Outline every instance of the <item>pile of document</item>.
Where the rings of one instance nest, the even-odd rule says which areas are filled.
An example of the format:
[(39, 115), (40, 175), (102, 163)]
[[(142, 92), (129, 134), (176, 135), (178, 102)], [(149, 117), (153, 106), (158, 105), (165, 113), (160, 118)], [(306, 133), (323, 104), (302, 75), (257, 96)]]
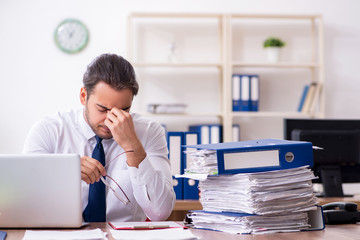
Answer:
[(148, 112), (150, 113), (165, 114), (169, 113), (174, 114), (181, 114), (185, 113), (185, 108), (186, 110), (187, 105), (183, 104), (179, 103), (181, 104), (148, 104)]
[(252, 173), (245, 173), (213, 176), (209, 176), (206, 180), (200, 181), (199, 186), (201, 194), (200, 201), (203, 207), (203, 211), (194, 211), (189, 216), (192, 220), (195, 228), (209, 229), (233, 233), (265, 233), (289, 231), (296, 231), (309, 228), (307, 211), (316, 210), (318, 202), (316, 197), (313, 192), (312, 184), (311, 180), (316, 178), (308, 166), (298, 167), (298, 168)]
[(217, 175), (218, 171), (216, 151), (207, 149), (195, 150), (190, 148), (184, 152), (188, 155), (191, 160), (191, 165), (187, 168), (185, 169), (185, 173), (190, 175), (191, 176), (189, 177), (194, 176), (190, 174), (200, 174), (213, 175)]

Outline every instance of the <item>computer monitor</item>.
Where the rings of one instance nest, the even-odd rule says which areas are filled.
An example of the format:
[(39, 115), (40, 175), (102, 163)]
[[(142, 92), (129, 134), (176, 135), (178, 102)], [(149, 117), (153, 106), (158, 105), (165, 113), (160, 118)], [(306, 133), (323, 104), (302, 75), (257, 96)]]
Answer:
[(322, 150), (313, 149), (313, 156), (314, 164), (313, 168), (314, 174), (320, 178), (313, 181), (313, 183), (323, 183), (323, 196), (328, 197), (340, 197), (344, 196), (342, 187), (342, 183), (360, 183), (360, 120), (320, 119), (284, 119), (284, 138), (288, 140), (295, 140), (312, 142), (313, 146), (321, 147)]

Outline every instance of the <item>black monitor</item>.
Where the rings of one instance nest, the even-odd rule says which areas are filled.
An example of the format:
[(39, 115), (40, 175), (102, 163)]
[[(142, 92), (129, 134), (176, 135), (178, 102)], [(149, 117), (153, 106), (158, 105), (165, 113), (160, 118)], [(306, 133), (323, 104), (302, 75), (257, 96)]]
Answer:
[(284, 138), (288, 140), (295, 140), (312, 142), (313, 146), (321, 147), (322, 150), (313, 149), (313, 156), (314, 164), (313, 168), (314, 174), (320, 178), (313, 181), (313, 183), (323, 183), (323, 197), (344, 197), (342, 183), (360, 183), (360, 120), (314, 119), (284, 119)]

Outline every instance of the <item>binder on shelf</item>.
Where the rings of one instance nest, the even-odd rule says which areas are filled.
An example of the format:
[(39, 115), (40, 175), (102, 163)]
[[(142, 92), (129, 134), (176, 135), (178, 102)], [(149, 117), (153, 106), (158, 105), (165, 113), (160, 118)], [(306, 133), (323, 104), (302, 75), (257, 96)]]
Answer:
[(222, 138), (222, 126), (218, 124), (214, 125), (210, 125), (210, 143), (212, 144), (216, 143), (220, 143)]
[(183, 199), (183, 183), (184, 179), (174, 177), (177, 174), (182, 174), (184, 171), (184, 166), (183, 161), (185, 153), (182, 151), (182, 147), (184, 144), (184, 140), (183, 133), (181, 132), (167, 132), (167, 139), (169, 154), (170, 165), (171, 169), (171, 173), (173, 177), (173, 184), (174, 190), (176, 195), (176, 199)]
[(317, 83), (313, 82), (314, 83), (311, 83), (309, 87), (308, 92), (304, 101), (304, 104), (302, 109), (302, 113), (306, 113), (310, 112), (312, 103), (314, 99), (315, 91), (316, 93)]
[[(199, 190), (198, 186), (199, 182), (198, 180), (188, 179), (183, 179), (183, 199), (187, 199), (198, 200), (199, 198)], [(196, 132), (184, 132), (184, 145), (191, 145), (198, 144), (199, 142), (198, 133)], [(185, 154), (184, 161), (184, 168), (191, 165), (192, 163), (192, 159), (189, 154)], [(189, 148), (183, 147), (182, 151), (183, 150), (189, 151), (193, 151), (196, 149), (192, 148)]]
[(310, 112), (314, 112), (316, 107), (316, 105), (318, 101), (320, 94), (322, 90), (322, 84), (320, 83), (318, 83), (315, 90), (311, 105), (310, 106)]
[(240, 141), (240, 125), (238, 124), (233, 124), (232, 127), (232, 140), (233, 142), (237, 142)]
[(199, 144), (209, 144), (210, 142), (210, 129), (209, 125), (192, 125), (190, 126), (189, 127), (189, 131), (196, 132), (198, 133), (199, 140)]
[(185, 180), (186, 179), (176, 177), (173, 175), (172, 177), (173, 181), (173, 185), (174, 191), (176, 195), (176, 199), (179, 200), (183, 200), (183, 184)]
[(228, 174), (245, 173), (267, 171), (294, 168), (307, 165), (312, 166), (313, 164), (313, 154), (312, 143), (308, 142), (272, 139), (263, 139), (261, 140), (256, 140), (235, 142), (214, 144), (204, 144), (188, 146), (198, 149), (216, 150), (217, 162), (217, 174)]
[(259, 83), (259, 76), (257, 75), (251, 75), (250, 86), (250, 100), (251, 105), (250, 107), (251, 111), (258, 111), (259, 99), (259, 90), (260, 92)]
[(298, 108), (298, 112), (301, 112), (303, 108), (304, 102), (306, 98), (308, 92), (309, 86), (310, 85), (305, 85), (303, 89), (303, 90), (300, 100)]
[(193, 125), (189, 126), (189, 131), (193, 132), (197, 132), (199, 136), (199, 143), (202, 144), (209, 144), (218, 143), (222, 142), (222, 125), (218, 124), (203, 124), (199, 125)]
[(240, 82), (241, 86), (240, 87), (240, 111), (250, 111), (251, 104), (250, 101), (250, 76), (248, 75), (241, 75)]
[(240, 111), (240, 81), (241, 75), (235, 74), (234, 74), (232, 78), (232, 110), (235, 111)]

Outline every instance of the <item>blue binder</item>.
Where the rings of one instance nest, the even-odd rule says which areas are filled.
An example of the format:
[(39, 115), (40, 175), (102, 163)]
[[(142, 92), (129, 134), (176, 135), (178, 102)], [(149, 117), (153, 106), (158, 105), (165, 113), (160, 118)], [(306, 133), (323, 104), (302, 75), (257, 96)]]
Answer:
[[(198, 185), (199, 181), (198, 180), (188, 179), (183, 179), (183, 199), (187, 199), (198, 200), (199, 198), (199, 192)], [(184, 139), (185, 145), (189, 145), (198, 144), (199, 142), (198, 133), (196, 132), (184, 132)], [(185, 168), (190, 166), (192, 160), (191, 157), (186, 154), (185, 153), (184, 160), (184, 166)], [(195, 149), (189, 148), (183, 147), (183, 151), (188, 150), (190, 151)]]
[(199, 143), (202, 144), (207, 144), (218, 143), (222, 142), (222, 133), (223, 135), (222, 125), (218, 124), (204, 124), (200, 125), (193, 125), (189, 126), (189, 131), (196, 132), (198, 133), (199, 137)]
[(199, 140), (199, 144), (209, 144), (210, 142), (210, 135), (209, 126), (207, 125), (192, 125), (188, 127), (189, 131), (196, 132), (198, 133)]
[(232, 78), (232, 110), (235, 111), (240, 111), (240, 81), (241, 75), (235, 74), (234, 74)]
[(259, 76), (257, 75), (251, 75), (250, 82), (250, 104), (251, 102), (250, 110), (253, 111), (258, 111), (259, 99)]
[(237, 142), (240, 141), (240, 125), (238, 124), (233, 124), (232, 127), (232, 140), (233, 142)]
[(225, 143), (200, 145), (186, 146), (201, 149), (207, 149), (216, 150), (217, 154), (218, 174), (230, 174), (243, 173), (258, 172), (276, 170), (294, 168), (307, 165), (312, 166), (313, 164), (313, 154), (312, 143), (301, 141), (295, 141), (272, 139), (263, 139), (261, 140), (244, 141)]
[(176, 199), (179, 200), (183, 200), (184, 198), (184, 193), (183, 191), (184, 187), (183, 187), (185, 179), (181, 178), (177, 178), (174, 176), (172, 176), (173, 181), (173, 185), (174, 191), (176, 195)]
[(2, 231), (0, 231), (0, 240), (5, 240), (7, 235), (7, 233)]
[(250, 92), (250, 76), (248, 75), (241, 75), (240, 82), (240, 111), (250, 111), (251, 107)]
[(304, 104), (305, 99), (307, 95), (309, 89), (309, 85), (305, 85), (303, 89), (302, 95), (300, 100), (298, 108), (298, 112), (301, 112)]
[(176, 199), (183, 199), (183, 181), (185, 181), (181, 178), (175, 178), (174, 175), (179, 174), (183, 174), (184, 172), (184, 167), (183, 160), (185, 156), (184, 152), (182, 151), (182, 147), (184, 144), (184, 137), (183, 132), (167, 132), (167, 140), (169, 153), (169, 157), (171, 169), (171, 173), (173, 176), (173, 182), (174, 190), (176, 195)]

